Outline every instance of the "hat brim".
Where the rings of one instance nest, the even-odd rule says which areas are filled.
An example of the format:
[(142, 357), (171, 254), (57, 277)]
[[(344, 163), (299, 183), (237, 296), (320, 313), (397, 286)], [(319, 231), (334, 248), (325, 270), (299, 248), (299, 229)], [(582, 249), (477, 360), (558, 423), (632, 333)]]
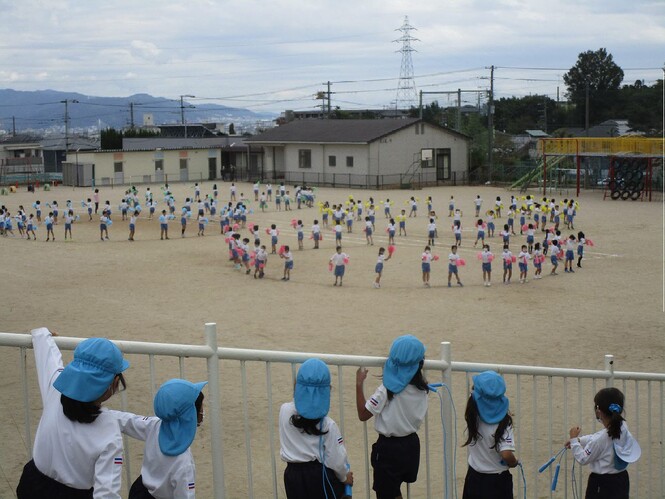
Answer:
[(324, 417), (328, 414), (330, 405), (330, 395), (331, 391), (330, 386), (315, 386), (296, 383), (294, 398), (297, 413), (304, 418), (316, 420)]
[(383, 375), (383, 383), (386, 388), (393, 393), (397, 394), (404, 390), (418, 370), (419, 366), (419, 363), (404, 365), (398, 365), (395, 361), (390, 358), (388, 358), (384, 366)]
[[(100, 398), (109, 387), (117, 374), (101, 370), (75, 360), (68, 364), (56, 379), (53, 384), (54, 388), (66, 396), (74, 400), (81, 402), (92, 402)], [(123, 361), (123, 371), (129, 367), (128, 361)]]
[(488, 400), (487, 398), (480, 396), (474, 390), (473, 396), (477, 406), (480, 419), (487, 424), (496, 424), (503, 420), (508, 412), (509, 406), (509, 401), (507, 397), (502, 396)]

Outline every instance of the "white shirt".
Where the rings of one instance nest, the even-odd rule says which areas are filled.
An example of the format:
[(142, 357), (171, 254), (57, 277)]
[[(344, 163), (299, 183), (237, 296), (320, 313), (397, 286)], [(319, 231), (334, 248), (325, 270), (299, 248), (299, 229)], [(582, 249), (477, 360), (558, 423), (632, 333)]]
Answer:
[(283, 258), (284, 258), (286, 262), (291, 262), (293, 261), (292, 252), (290, 251), (283, 253)]
[(477, 440), (468, 445), (469, 452), (468, 463), (475, 471), (482, 473), (495, 474), (502, 473), (510, 468), (505, 464), (501, 464), (502, 459), (500, 453), (502, 451), (515, 451), (515, 447), (513, 437), (513, 429), (510, 425), (502, 435), (502, 439), (498, 444), (496, 448), (491, 448), (494, 444), (494, 436), (499, 424), (488, 424), (479, 419), (478, 424), (478, 430), (479, 436)]
[(527, 252), (520, 251), (518, 258), (520, 263), (527, 264), (529, 259), (531, 258), (530, 254)]
[(320, 226), (317, 224), (316, 224), (312, 226), (312, 233), (316, 234), (320, 232)]
[(436, 231), (436, 225), (435, 223), (432, 223), (428, 224), (428, 230), (429, 232), (433, 232)]
[(502, 259), (507, 263), (512, 263), (512, 252), (508, 251), (503, 251), (502, 255)]
[(599, 474), (615, 474), (621, 472), (614, 467), (614, 445), (625, 448), (636, 443), (625, 422), (622, 422), (620, 438), (616, 440), (612, 439), (605, 428), (591, 435), (582, 436), (571, 440), (571, 449), (576, 460), (583, 465), (588, 464), (591, 472)]
[(330, 261), (332, 261), (335, 266), (341, 266), (345, 265), (344, 260), (345, 258), (349, 258), (347, 254), (342, 252), (343, 253), (336, 253), (331, 257)]
[(159, 431), (162, 421), (156, 417), (145, 417), (119, 411), (111, 410), (110, 414), (116, 417), (121, 431), (131, 437), (145, 442), (143, 462), (141, 470), (142, 482), (151, 495), (157, 499), (193, 499), (195, 495), (195, 463), (190, 449), (177, 456), (167, 456), (161, 452), (158, 440)]
[(342, 226), (340, 225), (336, 225), (334, 229), (337, 235), (342, 233)]
[(476, 206), (476, 207), (480, 208), (480, 207), (482, 204), (483, 200), (479, 198), (476, 198), (474, 202)]
[(258, 249), (256, 252), (256, 256), (255, 257), (257, 261), (261, 262), (265, 262), (267, 259), (267, 253), (266, 251), (262, 249)]
[(491, 263), (491, 259), (493, 256), (493, 254), (491, 252), (483, 250), (481, 254), (481, 262), (484, 263)]
[(378, 433), (387, 437), (402, 437), (407, 436), (418, 431), (427, 412), (427, 391), (420, 390), (412, 385), (407, 385), (403, 391), (393, 396), (392, 400), (388, 400), (387, 390), (382, 383), (365, 403), (366, 409), (374, 415), (375, 419), (374, 423), (375, 429)]
[(370, 221), (372, 220), (367, 220), (365, 223), (367, 229), (371, 230), (373, 226), (372, 222)]
[(347, 474), (347, 454), (343, 439), (336, 423), (330, 418), (326, 416), (321, 421), (322, 431), (328, 432), (321, 436), (309, 435), (291, 424), (291, 417), (297, 414), (294, 401), (281, 405), (279, 416), (280, 450), (280, 456), (283, 461), (291, 463), (303, 463), (318, 461), (333, 470), (340, 481), (345, 482)]
[(458, 264), (458, 260), (460, 259), (460, 256), (458, 254), (454, 253), (450, 253), (448, 257), (449, 261), (449, 263), (455, 266), (459, 265)]
[(421, 257), (423, 263), (430, 263), (432, 260), (432, 254), (429, 252), (424, 252)]
[(48, 329), (40, 328), (31, 331), (39, 384), (43, 406), (43, 411), (35, 437), (33, 449), (33, 457), (36, 467), (45, 475), (67, 486), (79, 489), (88, 489), (94, 487), (93, 498), (98, 499), (120, 499), (121, 479), (123, 456), (122, 438), (115, 419), (106, 408), (102, 407), (101, 412), (93, 423), (83, 424), (69, 420), (64, 414), (60, 400), (61, 393), (53, 387), (53, 383), (63, 369), (63, 364), (61, 354)]

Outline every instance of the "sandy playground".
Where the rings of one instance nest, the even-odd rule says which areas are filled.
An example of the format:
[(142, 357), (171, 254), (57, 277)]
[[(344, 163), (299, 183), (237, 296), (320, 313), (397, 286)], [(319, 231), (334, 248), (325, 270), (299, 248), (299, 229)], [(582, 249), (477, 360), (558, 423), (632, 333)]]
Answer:
[[(388, 245), (383, 208), (378, 205), (375, 244), (368, 247), (358, 221), (351, 234), (343, 233), (343, 247), (351, 257), (342, 288), (334, 287), (327, 263), (334, 251), (334, 234), (325, 228), (322, 249), (313, 251), (308, 229), (315, 218), (322, 219), (317, 208), (277, 212), (273, 201), (266, 213), (260, 213), (249, 184), (238, 184), (254, 211), (247, 220), (259, 224), (262, 242), (270, 243), (263, 229), (273, 222), (280, 228), (280, 243), (292, 247), (295, 263), (290, 282), (281, 282), (283, 262), (273, 255), (269, 258), (265, 279), (257, 280), (233, 269), (218, 223), (210, 221), (204, 237), (197, 237), (194, 219), (181, 239), (179, 217), (170, 223), (170, 241), (160, 241), (158, 220), (139, 219), (134, 243), (128, 241), (128, 222), (121, 221), (118, 207), (124, 189), (101, 188), (101, 201), (110, 200), (114, 212), (109, 241), (99, 240), (98, 216), (90, 223), (79, 202), (92, 195), (92, 190), (59, 186), (47, 192), (28, 193), (24, 190), (0, 199), (14, 215), (22, 203), (30, 214), (34, 200), (58, 201), (61, 211), (69, 198), (82, 219), (73, 225), (73, 241), (63, 241), (64, 222), (55, 226), (56, 242), (45, 242), (46, 228), (39, 225), (36, 242), (17, 237), (1, 238), (0, 331), (23, 333), (42, 325), (69, 336), (202, 344), (204, 322), (217, 322), (220, 346), (350, 354), (385, 355), (393, 338), (408, 331), (417, 335), (428, 348), (428, 356), (437, 358), (441, 341), (452, 341), (453, 360), (601, 369), (605, 352), (615, 354), (616, 370), (663, 372), (665, 348), (663, 304), (663, 198), (654, 202), (602, 201), (602, 191), (582, 193), (575, 227), (594, 240), (576, 274), (549, 275), (549, 261), (543, 265), (543, 279), (530, 281), (520, 285), (516, 266), (511, 286), (501, 285), (500, 261), (493, 263), (493, 287), (483, 287), (481, 268), (476, 256), (473, 200), (479, 193), (484, 200), (483, 213), (499, 195), (507, 206), (511, 192), (499, 187), (439, 187), (413, 191), (373, 191), (319, 188), (316, 201), (345, 202), (350, 194), (360, 200), (393, 201), (393, 214), (403, 208), (410, 195), (419, 197), (419, 216), (407, 220), (408, 237), (396, 237), (396, 253), (385, 265), (381, 289), (372, 288), (378, 247)], [(249, 422), (245, 422), (238, 390), (238, 365), (222, 367), (224, 451), (228, 497), (247, 497), (246, 457), (243, 433), (244, 424), (251, 426), (255, 497), (268, 497), (272, 486), (266, 436), (265, 367), (247, 364), (250, 388)], [(0, 361), (5, 367), (0, 388), (0, 498), (11, 498), (27, 456), (20, 403), (19, 356), (14, 349), (0, 348)], [(463, 242), (459, 252), (468, 264), (459, 270), (464, 287), (447, 288), (447, 257), (453, 237), (446, 207), (451, 194), (463, 212)], [(150, 384), (146, 359), (130, 355), (127, 398), (129, 411), (151, 413)], [(433, 252), (442, 258), (432, 265), (431, 289), (423, 288), (419, 260), (426, 242), (425, 198), (432, 195), (440, 234)], [(352, 369), (345, 371), (345, 437), (352, 464), (362, 462), (362, 425), (355, 416)], [(197, 461), (197, 487), (200, 497), (211, 497), (209, 429), (203, 425), (193, 447)], [(273, 375), (274, 418), (281, 403), (291, 398), (291, 370), (286, 366), (275, 367)], [(28, 355), (33, 430), (40, 416), (40, 402), (34, 378), (33, 357)], [(156, 385), (178, 374), (177, 361), (162, 358), (156, 364)], [(292, 218), (302, 219), (306, 230), (304, 251), (297, 251), (296, 233), (289, 224)], [(179, 210), (186, 196), (193, 196), (192, 184), (172, 184)], [(187, 361), (186, 376), (194, 381), (204, 376), (204, 362)], [(133, 442), (129, 449), (134, 477), (139, 473), (141, 445)], [(506, 219), (505, 210), (494, 238), (487, 240), (496, 256), (502, 251), (498, 233)], [(356, 493), (364, 496), (367, 485), (361, 466), (356, 471)], [(432, 433), (439, 414), (438, 400), (430, 401)], [(229, 200), (229, 183), (219, 182), (220, 204)], [(589, 424), (592, 392), (583, 400), (585, 421)], [(526, 237), (517, 235), (510, 243), (515, 254)], [(282, 462), (277, 461), (279, 497), (284, 497), (281, 478)], [(165, 206), (158, 186), (152, 185), (160, 210)], [(339, 401), (333, 393), (331, 416), (337, 418)], [(212, 182), (202, 184), (202, 194), (212, 193)], [(381, 381), (369, 376), (367, 392)], [(572, 191), (548, 195), (558, 199), (571, 196)], [(460, 420), (464, 397), (455, 400)], [(411, 497), (424, 496), (420, 482)], [(522, 393), (522, 405), (529, 406), (527, 393)], [(524, 442), (524, 455), (532, 448), (531, 442)], [(549, 457), (545, 449), (532, 459)], [(457, 453), (459, 466), (463, 466), (463, 451)], [(556, 435), (554, 447), (565, 437)], [(370, 443), (376, 437), (370, 425)], [(146, 186), (139, 186), (141, 201)]]

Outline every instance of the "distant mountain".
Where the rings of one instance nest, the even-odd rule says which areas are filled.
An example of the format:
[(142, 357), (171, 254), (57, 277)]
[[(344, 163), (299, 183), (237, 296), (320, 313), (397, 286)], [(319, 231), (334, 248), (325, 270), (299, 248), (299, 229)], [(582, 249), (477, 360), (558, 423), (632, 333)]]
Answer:
[[(18, 91), (10, 89), (0, 89), (0, 129), (10, 130), (14, 118), (17, 130), (32, 129), (46, 129), (64, 126), (65, 100), (69, 101), (68, 108), (71, 129), (96, 127), (101, 123), (102, 127), (121, 128), (130, 124), (130, 103), (134, 104), (134, 123), (138, 126), (143, 125), (143, 114), (152, 114), (154, 124), (180, 123), (181, 117), (180, 99), (175, 100), (143, 94), (137, 94), (126, 97), (107, 97), (89, 96), (77, 93), (50, 90), (30, 91)], [(269, 113), (258, 113), (242, 108), (234, 108), (221, 105), (193, 103), (185, 101), (185, 117), (188, 123), (213, 122), (253, 121), (274, 119), (276, 115)]]

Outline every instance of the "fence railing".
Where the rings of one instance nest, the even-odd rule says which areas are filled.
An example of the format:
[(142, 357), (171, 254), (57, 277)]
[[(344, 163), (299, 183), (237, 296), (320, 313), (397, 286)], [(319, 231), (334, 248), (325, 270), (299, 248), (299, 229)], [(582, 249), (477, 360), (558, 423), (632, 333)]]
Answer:
[[(331, 417), (337, 421), (344, 436), (355, 476), (354, 496), (369, 498), (371, 493), (369, 429), (366, 423), (359, 423), (355, 414), (355, 369), (359, 366), (381, 368), (385, 357), (258, 350), (218, 347), (216, 324), (205, 324), (205, 345), (166, 344), (125, 341), (115, 342), (133, 364), (127, 375), (130, 391), (144, 395), (130, 401), (126, 392), (122, 392), (119, 402), (121, 409), (139, 413), (150, 413), (156, 388), (168, 378), (175, 377), (209, 381), (206, 393), (206, 421), (193, 445), (197, 466), (197, 488), (202, 497), (228, 498), (239, 497), (285, 497), (279, 471), (279, 447), (276, 416), (280, 404), (291, 399), (297, 365), (312, 357), (319, 357), (330, 365), (333, 378)], [(505, 376), (514, 420), (517, 454), (524, 464), (527, 489), (523, 487), (521, 478), (514, 473), (515, 497), (554, 497), (550, 488), (552, 470), (540, 475), (537, 468), (562, 446), (570, 426), (579, 423), (587, 434), (600, 429), (594, 418), (592, 400), (597, 389), (614, 384), (626, 394), (626, 420), (643, 449), (642, 459), (629, 467), (631, 479), (631, 497), (664, 497), (665, 374), (626, 372), (615, 371), (611, 354), (601, 359), (602, 369), (573, 369), (451, 361), (451, 344), (444, 342), (437, 360), (426, 360), (424, 368), (430, 382), (441, 381), (446, 385), (432, 401), (420, 435), (423, 446), (419, 481), (407, 488), (407, 497), (456, 497), (462, 486), (466, 467), (466, 451), (460, 447), (464, 426), (463, 412), (472, 386), (472, 373), (492, 369)], [(5, 469), (19, 469), (31, 452), (33, 431), (41, 412), (32, 358), (27, 351), (32, 345), (29, 334), (0, 333), (0, 346), (17, 349), (20, 386), (14, 385), (10, 394), (2, 392), (12, 385), (0, 386), (0, 394), (16, 406), (12, 421), (22, 421), (27, 457), (14, 449), (2, 449)], [(125, 484), (130, 484), (139, 473), (142, 444), (125, 439)], [(562, 470), (556, 497), (572, 497), (572, 475)], [(56, 337), (55, 341), (67, 356), (83, 338)], [(581, 496), (587, 472), (577, 465), (575, 479), (576, 492)], [(0, 357), (7, 369), (12, 369), (7, 351), (0, 350)], [(563, 463), (564, 470), (570, 470), (573, 458), (566, 454)], [(141, 380), (149, 385), (141, 391)], [(0, 484), (0, 497), (6, 495)]]
[(291, 184), (337, 187), (374, 189), (407, 188), (420, 188), (433, 185), (465, 185), (467, 181), (467, 172), (452, 172), (450, 179), (445, 180), (437, 179), (436, 169), (424, 169), (414, 173), (408, 173), (377, 175), (370, 175), (346, 173), (328, 173), (301, 171), (288, 171), (284, 173), (284, 181)]

